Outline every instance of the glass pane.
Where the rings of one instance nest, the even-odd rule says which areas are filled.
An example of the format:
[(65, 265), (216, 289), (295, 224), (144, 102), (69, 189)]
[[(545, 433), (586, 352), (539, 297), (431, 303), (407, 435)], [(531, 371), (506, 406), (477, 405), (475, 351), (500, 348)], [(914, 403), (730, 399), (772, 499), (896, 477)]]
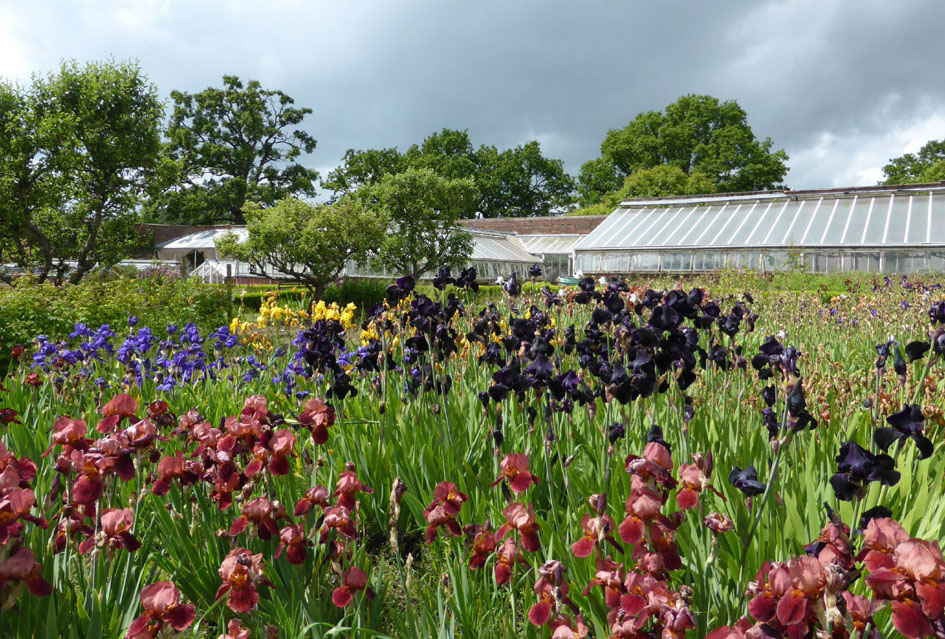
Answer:
[(929, 254), (928, 267), (930, 271), (937, 273), (945, 272), (945, 252), (941, 251), (934, 251)]
[(885, 234), (884, 243), (889, 244), (905, 243), (906, 223), (909, 211), (909, 196), (899, 196), (894, 198), (891, 213), (888, 220)]
[(636, 271), (659, 271), (660, 254), (657, 252), (640, 252), (633, 255), (630, 261), (630, 269)]
[(653, 209), (640, 209), (627, 216), (625, 223), (614, 228), (613, 232), (601, 237), (595, 247), (631, 247), (637, 245), (637, 235), (640, 229), (652, 219), (651, 216), (655, 210)]
[(764, 226), (759, 231), (757, 243), (772, 246), (786, 246), (783, 242), (788, 228), (795, 217), (801, 203), (797, 201), (788, 201), (777, 213), (770, 225), (766, 222)]
[(692, 252), (670, 252), (663, 254), (662, 266), (662, 270), (667, 271), (691, 271), (692, 257)]
[(642, 226), (633, 239), (633, 245), (640, 246), (654, 245), (658, 246), (662, 245), (661, 238), (661, 232), (667, 223), (671, 221), (675, 213), (680, 209), (670, 208), (665, 208), (654, 211), (649, 220)]
[(839, 243), (843, 245), (856, 246), (860, 245), (864, 226), (866, 223), (873, 197), (856, 197), (853, 202), (850, 209), (846, 211), (846, 215), (843, 222), (843, 227), (840, 231), (840, 238)]
[(718, 239), (716, 243), (730, 246), (745, 245), (748, 236), (768, 208), (774, 204), (765, 200), (742, 206), (742, 207), (728, 227), (723, 231), (723, 236)]
[(775, 229), (771, 239), (774, 240), (778, 235), (782, 246), (799, 246), (810, 214), (817, 206), (817, 201), (803, 200), (798, 202), (793, 203), (793, 210), (791, 206), (779, 223), (779, 227)]
[(759, 252), (753, 251), (745, 251), (737, 254), (737, 263), (734, 265), (741, 269), (748, 269), (755, 270), (760, 268), (760, 260), (761, 256)]
[(912, 210), (910, 218), (909, 229), (905, 242), (914, 244), (917, 243), (923, 244), (927, 241), (929, 226), (929, 205), (930, 199), (928, 195), (923, 194), (913, 196), (912, 201)]
[(691, 206), (682, 209), (680, 215), (673, 218), (670, 225), (663, 232), (663, 236), (655, 239), (651, 246), (677, 246), (681, 244), (681, 240), (692, 227), (705, 211), (705, 207)]
[(883, 252), (882, 273), (893, 274), (898, 272), (898, 264), (901, 252), (889, 250)]
[(853, 254), (853, 270), (865, 272), (879, 272), (880, 256), (879, 252), (857, 252)]
[(881, 245), (883, 242), (883, 235), (890, 203), (890, 197), (875, 197), (871, 212), (868, 212), (868, 220), (866, 223), (866, 228), (865, 237), (861, 233), (860, 240), (860, 244), (873, 245)]
[(734, 213), (738, 206), (733, 204), (729, 204), (724, 206), (716, 208), (712, 214), (706, 218), (705, 225), (698, 233), (694, 233), (691, 237), (691, 244), (697, 246), (711, 246), (718, 242), (725, 244), (725, 238), (721, 235), (730, 224)]
[(763, 254), (763, 258), (764, 270), (769, 271), (781, 270), (787, 267), (789, 256), (787, 251), (771, 251)]
[(601, 253), (582, 253), (584, 252), (575, 254), (575, 272), (584, 272), (585, 274), (599, 271), (601, 257)]
[(711, 224), (716, 214), (721, 207), (717, 206), (709, 206), (707, 207), (700, 207), (689, 219), (688, 223), (682, 225), (677, 236), (675, 233), (669, 245), (676, 246), (690, 246), (694, 245), (695, 241), (703, 232), (708, 224)]
[(807, 240), (809, 244), (836, 245), (840, 243), (840, 239), (853, 203), (853, 198), (839, 198), (827, 207), (826, 201), (822, 211), (825, 215), (822, 228), (816, 220), (813, 225), (818, 229), (812, 228)]
[(603, 254), (600, 271), (608, 273), (622, 273), (629, 270), (630, 258), (629, 254), (622, 252), (609, 252)]
[(740, 233), (738, 237), (734, 238), (735, 243), (743, 245), (756, 245), (761, 243), (774, 221), (787, 205), (787, 201), (777, 201), (767, 204), (758, 217), (747, 225), (743, 230), (745, 234), (743, 240)]
[(802, 214), (802, 220), (799, 220), (798, 225), (803, 221), (804, 223), (804, 228), (801, 234), (801, 243), (807, 246), (816, 245), (820, 245), (820, 239), (827, 227), (828, 222), (834, 217), (841, 207), (841, 201), (838, 199), (823, 199), (818, 207), (814, 202), (814, 207), (809, 210), (805, 206), (805, 210)]

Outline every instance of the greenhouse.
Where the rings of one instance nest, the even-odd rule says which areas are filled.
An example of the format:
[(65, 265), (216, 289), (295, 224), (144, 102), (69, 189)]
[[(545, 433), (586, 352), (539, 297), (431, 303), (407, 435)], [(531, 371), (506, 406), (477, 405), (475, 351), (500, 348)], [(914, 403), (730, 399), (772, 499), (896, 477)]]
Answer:
[[(285, 276), (275, 271), (260, 273), (246, 263), (221, 259), (216, 250), (215, 241), (227, 233), (236, 233), (242, 240), (248, 236), (245, 227), (230, 227), (196, 232), (157, 245), (156, 254), (160, 259), (184, 261), (190, 273), (206, 282), (221, 282), (226, 280), (227, 266), (232, 277), (240, 279), (256, 278), (279, 279)], [(480, 281), (492, 281), (500, 277), (506, 278), (513, 273), (526, 280), (528, 267), (536, 263), (542, 263), (542, 257), (529, 252), (515, 235), (470, 228), (467, 230), (473, 238), (472, 252), (466, 265), (475, 267)], [(403, 275), (350, 261), (339, 276), (353, 278), (378, 278), (391, 279)]]
[[(527, 279), (527, 269), (533, 264), (542, 262), (542, 258), (528, 251), (516, 237), (499, 232), (494, 232), (471, 228), (465, 228), (473, 240), (472, 251), (466, 265), (475, 267), (479, 279), (491, 281), (500, 277), (507, 278), (514, 272), (522, 279)], [(347, 277), (372, 278), (383, 278), (390, 279), (403, 274), (387, 271), (371, 266), (362, 266), (352, 261), (346, 266), (344, 274)], [(424, 277), (432, 277), (434, 273), (427, 273)]]
[(726, 268), (746, 268), (763, 272), (793, 268), (809, 272), (861, 271), (887, 273), (945, 272), (945, 183), (930, 185), (856, 188), (818, 191), (783, 191), (733, 195), (626, 201), (599, 226), (574, 246), (574, 269), (585, 274), (617, 274), (635, 272), (674, 272), (711, 271)]

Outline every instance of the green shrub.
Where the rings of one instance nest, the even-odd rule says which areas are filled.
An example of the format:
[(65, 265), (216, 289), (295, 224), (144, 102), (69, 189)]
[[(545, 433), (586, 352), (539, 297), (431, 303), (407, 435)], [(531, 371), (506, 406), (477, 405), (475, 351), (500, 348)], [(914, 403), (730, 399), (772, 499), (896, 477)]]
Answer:
[(386, 288), (389, 283), (383, 280), (353, 280), (345, 282), (339, 286), (332, 286), (327, 289), (322, 297), (326, 303), (336, 302), (343, 307), (352, 301), (360, 311), (365, 312), (375, 305), (383, 301), (386, 296)]
[[(331, 286), (327, 288), (322, 296), (323, 301), (329, 304), (333, 302), (343, 306), (353, 302), (360, 310), (365, 311), (383, 300), (386, 295), (386, 288), (389, 282), (382, 280), (352, 280), (345, 282), (339, 286)], [(246, 311), (258, 311), (264, 298), (271, 294), (275, 294), (279, 304), (292, 303), (292, 306), (298, 306), (303, 298), (307, 296), (307, 291), (302, 288), (279, 289), (265, 286), (242, 287), (239, 292), (235, 292), (234, 301), (237, 305), (241, 304)]]
[(31, 278), (21, 277), (10, 287), (0, 287), (0, 357), (5, 356), (13, 344), (28, 344), (36, 335), (43, 334), (53, 340), (66, 338), (78, 322), (94, 328), (106, 323), (116, 329), (127, 325), (128, 316), (136, 315), (142, 326), (149, 326), (157, 332), (169, 324), (182, 325), (192, 321), (203, 333), (227, 323), (228, 306), (224, 288), (200, 283), (197, 279), (183, 280), (172, 278), (128, 278), (85, 280), (76, 285), (65, 284), (58, 287), (48, 283), (39, 284)]

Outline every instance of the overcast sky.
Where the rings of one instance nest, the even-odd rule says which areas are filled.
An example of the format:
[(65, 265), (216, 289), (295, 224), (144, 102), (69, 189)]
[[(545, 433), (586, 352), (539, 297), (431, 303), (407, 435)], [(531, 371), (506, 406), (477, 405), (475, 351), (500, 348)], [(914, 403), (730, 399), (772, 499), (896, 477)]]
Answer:
[(607, 130), (623, 126), (641, 111), (659, 110), (686, 92), (736, 100), (747, 112), (753, 131), (790, 155), (787, 184), (794, 189), (875, 184), (886, 161), (945, 134), (945, 6), (934, 0), (649, 1), (611, 0), (233, 0), (0, 0), (0, 77), (27, 83), (32, 73), (54, 71), (62, 60), (135, 59), (165, 97), (174, 89), (192, 92), (219, 85), (224, 74), (259, 80), (265, 88), (281, 89), (314, 112), (304, 123), (319, 145), (302, 162), (325, 173), (336, 165), (347, 148), (407, 147), (442, 128), (468, 129), (473, 145), (492, 144), (504, 149), (537, 138), (546, 156), (561, 159), (573, 175), (585, 161), (595, 158)]

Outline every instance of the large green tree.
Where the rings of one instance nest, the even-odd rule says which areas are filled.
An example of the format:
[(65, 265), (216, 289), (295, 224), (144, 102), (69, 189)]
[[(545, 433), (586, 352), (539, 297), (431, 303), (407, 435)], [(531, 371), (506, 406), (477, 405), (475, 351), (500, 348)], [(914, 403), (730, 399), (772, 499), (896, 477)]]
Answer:
[(255, 203), (247, 203), (244, 207), (248, 236), (244, 241), (231, 232), (216, 241), (218, 251), (223, 255), (248, 263), (261, 273), (275, 271), (293, 278), (311, 291), (313, 300), (319, 299), (325, 288), (340, 275), (348, 259), (366, 262), (369, 253), (381, 244), (387, 229), (387, 221), (385, 217), (367, 208), (363, 201), (350, 196), (331, 204), (313, 205), (294, 198), (283, 199), (271, 207), (262, 207)]
[(378, 183), (360, 190), (357, 195), (366, 205), (380, 213), (392, 225), (376, 251), (374, 262), (380, 266), (398, 273), (411, 275), (416, 278), (443, 265), (460, 266), (466, 262), (472, 250), (472, 237), (457, 224), (459, 219), (470, 216), (475, 209), (478, 199), (478, 192), (472, 180), (444, 178), (428, 168), (410, 168), (401, 173), (385, 175)]
[(363, 186), (376, 184), (386, 176), (402, 172), (409, 168), (430, 170), (446, 179), (471, 179), (479, 192), (479, 199), (469, 215), (481, 214), (485, 217), (519, 217), (544, 215), (564, 209), (571, 205), (574, 186), (572, 178), (565, 172), (561, 161), (543, 157), (538, 141), (531, 141), (516, 147), (502, 150), (486, 145), (474, 148), (466, 131), (444, 129), (430, 135), (419, 144), (411, 145), (404, 154), (394, 148), (358, 151), (350, 149), (346, 152), (341, 165), (330, 173), (322, 186), (337, 194), (350, 193)]
[(945, 180), (945, 140), (932, 140), (927, 143), (915, 154), (907, 154), (891, 159), (889, 163), (882, 168), (886, 178), (882, 183), (888, 185), (918, 183), (927, 183)]
[(572, 212), (573, 215), (600, 215), (612, 213), (622, 201), (637, 198), (651, 198), (684, 195), (709, 194), (716, 192), (716, 187), (705, 174), (695, 171), (688, 175), (676, 166), (670, 165), (659, 165), (654, 167), (637, 171), (627, 176), (619, 190), (603, 195), (599, 202), (583, 207)]
[(174, 108), (167, 128), (159, 178), (155, 184), (147, 210), (147, 217), (160, 221), (192, 223), (244, 223), (243, 205), (249, 201), (269, 205), (287, 197), (311, 197), (316, 194), (317, 172), (298, 163), (300, 155), (311, 153), (316, 145), (315, 139), (299, 126), (312, 109), (295, 107), (293, 99), (281, 91), (265, 89), (256, 81), (243, 82), (235, 76), (224, 76), (222, 88), (210, 87), (199, 93), (171, 92)]
[(28, 89), (7, 85), (0, 86), (0, 208), (3, 212), (0, 234), (1, 251), (22, 266), (38, 270), (39, 279), (76, 282), (97, 265), (110, 266), (127, 256), (144, 241), (133, 228), (146, 182), (156, 165), (160, 144), (161, 107), (156, 89), (133, 63), (91, 62), (81, 67), (74, 62), (63, 63), (59, 71), (44, 77), (36, 76)]
[(662, 165), (675, 166), (687, 175), (698, 172), (707, 177), (719, 192), (764, 190), (783, 187), (783, 180), (787, 172), (787, 154), (782, 150), (774, 150), (771, 139), (757, 140), (747, 121), (747, 114), (734, 100), (722, 101), (707, 95), (686, 95), (666, 107), (664, 111), (641, 113), (623, 128), (610, 130), (601, 145), (601, 159), (584, 165), (578, 180), (579, 196), (582, 203), (589, 204), (609, 183), (608, 167), (619, 181), (636, 172)]

